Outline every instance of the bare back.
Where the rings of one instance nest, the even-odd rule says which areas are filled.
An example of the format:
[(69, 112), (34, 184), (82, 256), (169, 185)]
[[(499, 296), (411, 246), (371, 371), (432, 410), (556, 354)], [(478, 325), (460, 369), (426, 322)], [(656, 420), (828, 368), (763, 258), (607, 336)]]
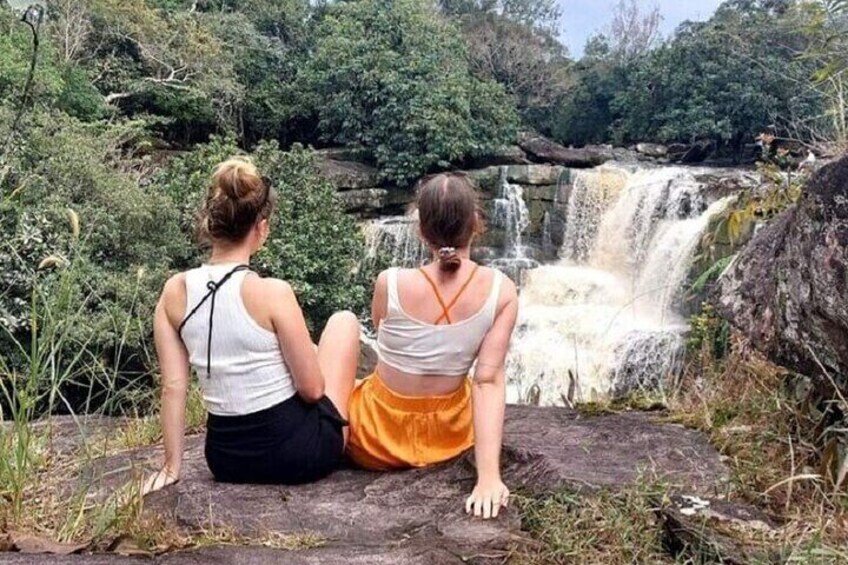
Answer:
[[(456, 273), (443, 273), (436, 264), (426, 266), (423, 273), (416, 269), (406, 269), (398, 272), (397, 285), (399, 304), (405, 315), (424, 324), (460, 324), (480, 313), (492, 292), (497, 274), (493, 269), (478, 266), (470, 261), (465, 261)], [(484, 339), (477, 357), (495, 365), (502, 365), (517, 310), (517, 296), (514, 284), (506, 278), (498, 296), (494, 323)], [(461, 386), (465, 377), (434, 374), (423, 375), (404, 372), (381, 361), (377, 369), (381, 378), (391, 389), (400, 394), (410, 396), (435, 396), (449, 394)], [(388, 313), (388, 281), (385, 273), (378, 278), (372, 305), (372, 317), (377, 328)], [(433, 285), (441, 297), (441, 301), (434, 290)], [(447, 317), (444, 306), (449, 306)]]

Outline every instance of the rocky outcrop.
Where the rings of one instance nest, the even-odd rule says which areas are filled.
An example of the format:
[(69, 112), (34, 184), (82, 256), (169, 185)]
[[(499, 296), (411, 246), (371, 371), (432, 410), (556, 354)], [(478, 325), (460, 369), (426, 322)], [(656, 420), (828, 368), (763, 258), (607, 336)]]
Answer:
[(642, 155), (653, 158), (663, 158), (668, 156), (669, 150), (667, 146), (653, 143), (638, 143), (635, 147), (636, 152)]
[(320, 174), (339, 190), (365, 189), (382, 186), (379, 171), (375, 168), (359, 162), (351, 161), (343, 161), (326, 158), (318, 158), (316, 162)]
[(506, 167), (506, 173), (507, 181), (512, 183), (537, 186), (542, 185), (557, 185), (563, 175), (566, 171), (565, 167), (548, 165), (514, 165)]
[[(522, 536), (519, 516), (512, 506), (498, 520), (484, 521), (466, 516), (462, 504), (476, 481), (471, 454), (434, 468), (391, 473), (372, 473), (346, 468), (315, 484), (294, 487), (220, 484), (213, 480), (204, 461), (202, 436), (187, 437), (183, 476), (179, 483), (146, 498), (144, 512), (179, 535), (222, 530), (235, 539), (247, 540), (245, 547), (209, 548), (160, 556), (151, 561), (163, 564), (287, 562), (297, 564), (432, 564), (501, 563)], [(725, 468), (702, 434), (676, 425), (656, 423), (648, 413), (586, 415), (567, 409), (512, 406), (507, 408), (503, 456), (504, 481), (514, 490), (533, 497), (562, 489), (590, 493), (596, 489), (625, 487), (654, 478), (704, 496), (727, 478)], [(162, 458), (161, 447), (146, 447), (96, 460), (80, 480), (87, 485), (99, 485), (93, 496), (105, 497), (132, 477), (156, 469)], [(117, 556), (35, 556), (4, 554), (0, 559), (15, 564), (44, 563), (69, 564), (130, 563), (135, 561)], [(290, 551), (259, 547), (265, 539), (294, 539), (302, 535), (321, 541), (318, 548)]]
[(474, 157), (462, 164), (462, 168), (475, 169), (485, 168), (491, 166), (514, 165), (531, 164), (526, 154), (519, 146), (512, 145), (493, 150), (491, 150), (488, 154)]
[(822, 367), (835, 377), (841, 376), (843, 389), (848, 371), (848, 256), (848, 156), (821, 169), (812, 178), (799, 202), (759, 232), (740, 255), (721, 282), (719, 310), (762, 351), (775, 362), (808, 375), (822, 375)]
[(745, 504), (718, 499), (703, 498), (696, 496), (675, 495), (659, 510), (666, 536), (666, 544), (676, 553), (688, 557), (687, 562), (744, 565), (750, 563), (779, 563), (779, 545), (774, 543), (780, 536), (778, 523), (769, 515), (755, 507)]
[(374, 217), (381, 215), (403, 214), (414, 198), (414, 192), (393, 188), (365, 188), (359, 189), (342, 191), (338, 192), (338, 196), (348, 213), (355, 214), (363, 218)]
[(588, 146), (581, 148), (567, 148), (543, 136), (529, 134), (525, 134), (520, 137), (519, 145), (528, 155), (534, 161), (554, 164), (572, 168), (591, 168), (615, 159), (616, 155), (612, 148), (607, 146)]
[(715, 151), (715, 147), (714, 143), (707, 141), (700, 141), (691, 145), (679, 158), (679, 162), (685, 164), (695, 164), (702, 163), (711, 157)]
[(466, 171), (467, 175), (480, 187), (484, 194), (484, 198), (489, 199), (498, 197), (500, 192), (500, 184), (503, 177), (508, 183), (524, 185), (526, 192), (534, 193), (538, 190), (534, 187), (556, 187), (562, 179), (569, 179), (569, 171), (566, 167), (542, 164), (530, 164), (528, 165), (496, 166)]

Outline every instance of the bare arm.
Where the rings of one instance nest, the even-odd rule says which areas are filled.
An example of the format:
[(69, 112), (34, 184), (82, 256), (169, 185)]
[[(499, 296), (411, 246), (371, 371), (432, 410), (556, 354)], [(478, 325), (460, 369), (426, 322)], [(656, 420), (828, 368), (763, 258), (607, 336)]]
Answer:
[(508, 500), (509, 492), (502, 483), (500, 471), (500, 457), (502, 442), (505, 405), (505, 362), (518, 311), (517, 293), (513, 282), (506, 280), (502, 291), (501, 306), (493, 325), (483, 342), (478, 357), (472, 390), (473, 422), (475, 433), (475, 456), (478, 478), (476, 487), (466, 503), (466, 511), (485, 518), (496, 517), (501, 506), (505, 506)]
[(144, 493), (155, 491), (177, 481), (180, 475), (184, 448), (185, 414), (186, 399), (190, 373), (188, 354), (177, 330), (178, 324), (176, 310), (185, 308), (177, 304), (183, 294), (179, 287), (185, 283), (183, 277), (178, 275), (167, 282), (156, 308), (154, 318), (154, 337), (161, 375), (161, 404), (160, 413), (165, 453), (165, 462), (162, 470), (148, 479), (144, 487)]
[(271, 319), (286, 363), (291, 371), (296, 389), (303, 400), (312, 403), (318, 402), (324, 395), (325, 382), (319, 365), (316, 347), (312, 341), (302, 312), (293, 289), (285, 282), (272, 279), (263, 280), (264, 290), (269, 295), (266, 303), (272, 305)]
[(384, 271), (378, 276), (372, 300), (372, 321), (374, 329), (378, 329), (387, 312), (388, 293), (387, 286), (387, 272)]

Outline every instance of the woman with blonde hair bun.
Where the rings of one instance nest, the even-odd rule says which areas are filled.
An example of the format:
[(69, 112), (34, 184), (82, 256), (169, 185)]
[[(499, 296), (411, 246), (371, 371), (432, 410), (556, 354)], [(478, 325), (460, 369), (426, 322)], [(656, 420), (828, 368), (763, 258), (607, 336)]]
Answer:
[(247, 158), (233, 158), (217, 166), (197, 224), (200, 237), (212, 248), (209, 260), (199, 267), (172, 277), (165, 286), (155, 312), (154, 333), (162, 380), (161, 417), (166, 458), (162, 470), (148, 478), (144, 486), (145, 493), (160, 489), (179, 480), (183, 455), (186, 396), (192, 368), (197, 373), (208, 414), (205, 454), (208, 466), (216, 479), (223, 482), (295, 484), (314, 481), (330, 473), (342, 461), (347, 435), (348, 402), (353, 387), (359, 348), (359, 327), (357, 318), (349, 312), (335, 314), (329, 321), (317, 347), (312, 343), (302, 312), (291, 286), (282, 280), (260, 277), (249, 269), (248, 262), (267, 240), (277, 197), (272, 185)]

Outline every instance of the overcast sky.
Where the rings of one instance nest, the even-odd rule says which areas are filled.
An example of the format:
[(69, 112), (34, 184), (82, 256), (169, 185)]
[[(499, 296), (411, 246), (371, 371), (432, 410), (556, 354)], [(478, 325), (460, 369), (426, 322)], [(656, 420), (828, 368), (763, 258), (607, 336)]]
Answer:
[[(568, 47), (572, 56), (579, 57), (582, 53), (586, 40), (597, 32), (608, 26), (611, 19), (612, 8), (619, 0), (559, 0), (563, 10), (562, 25), (562, 38)], [(663, 26), (663, 34), (668, 35), (684, 20), (701, 20), (708, 19), (723, 0), (638, 0), (647, 8), (658, 5), (664, 17)]]

